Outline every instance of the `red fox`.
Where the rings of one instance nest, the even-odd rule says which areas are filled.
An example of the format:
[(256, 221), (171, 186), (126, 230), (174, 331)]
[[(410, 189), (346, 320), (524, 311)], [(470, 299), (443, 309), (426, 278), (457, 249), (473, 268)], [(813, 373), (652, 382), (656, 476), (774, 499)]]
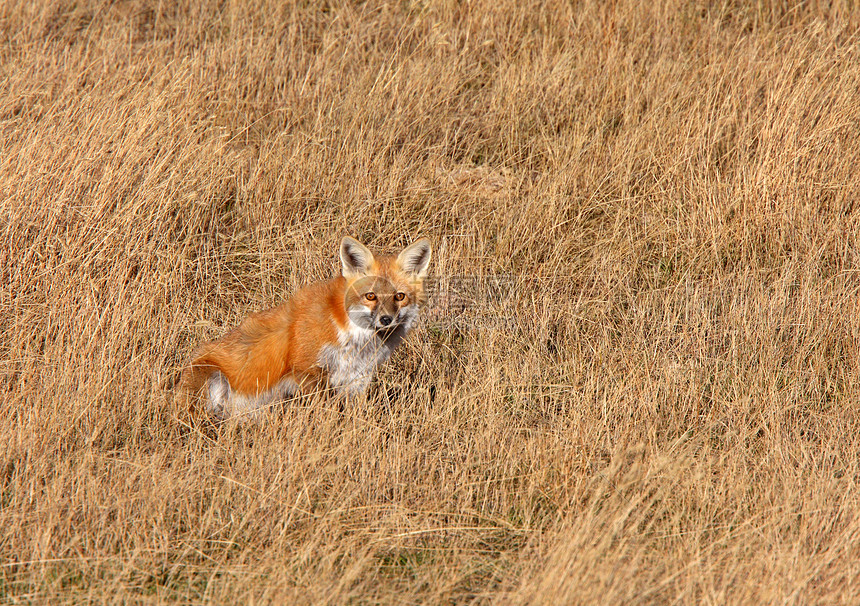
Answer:
[(420, 239), (403, 250), (399, 255), (374, 257), (370, 250), (352, 237), (344, 237), (339, 248), (343, 276), (306, 286), (280, 306), (250, 315), (238, 326), (221, 338), (201, 345), (192, 355), (192, 361), (182, 372), (181, 385), (189, 393), (195, 394), (206, 386), (205, 404), (208, 414), (220, 419), (251, 414), (309, 385), (319, 385), (327, 380), (329, 385), (345, 394), (359, 394), (367, 388), (378, 365), (387, 360), (417, 320), (419, 307), (426, 301), (423, 286), (431, 256), (431, 244), (427, 238)]

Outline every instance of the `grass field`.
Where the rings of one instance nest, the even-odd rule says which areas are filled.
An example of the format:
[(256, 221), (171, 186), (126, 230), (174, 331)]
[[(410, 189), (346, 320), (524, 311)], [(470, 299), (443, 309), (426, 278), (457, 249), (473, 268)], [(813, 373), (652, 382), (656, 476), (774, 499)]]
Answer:
[[(852, 2), (633, 1), (531, 2), (109, 2), (0, 2), (0, 583), (0, 603), (158, 603), (859, 604), (860, 591), (860, 12)], [(337, 245), (345, 233), (392, 252), (423, 234), (434, 239), (432, 297), (419, 327), (383, 370), (365, 400), (343, 408), (330, 398), (307, 395), (259, 424), (207, 426), (173, 400), (172, 382), (197, 343), (220, 335), (250, 312), (276, 305), (302, 284), (338, 273)]]

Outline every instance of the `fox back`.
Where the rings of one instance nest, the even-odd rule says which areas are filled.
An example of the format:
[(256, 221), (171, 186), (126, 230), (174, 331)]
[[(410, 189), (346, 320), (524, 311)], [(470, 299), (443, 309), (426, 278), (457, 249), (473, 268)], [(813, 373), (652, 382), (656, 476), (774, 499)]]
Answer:
[(221, 338), (201, 345), (194, 353), (182, 376), (182, 388), (189, 393), (203, 392), (207, 411), (216, 418), (250, 415), (301, 390), (321, 388), (326, 384), (345, 394), (359, 394), (367, 388), (378, 366), (388, 358), (413, 326), (425, 299), (423, 287), (431, 255), (430, 241), (422, 238), (395, 256), (375, 257), (365, 246), (353, 238), (344, 237), (340, 249), (342, 275), (332, 280), (309, 284), (280, 306), (250, 315), (238, 326)]

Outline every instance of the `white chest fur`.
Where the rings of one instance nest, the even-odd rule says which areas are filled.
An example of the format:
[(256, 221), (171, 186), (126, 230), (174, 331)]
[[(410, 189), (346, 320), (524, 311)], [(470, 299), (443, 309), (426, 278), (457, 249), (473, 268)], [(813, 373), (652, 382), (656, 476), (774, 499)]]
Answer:
[(330, 385), (339, 391), (354, 394), (362, 393), (369, 384), (377, 367), (389, 358), (408, 330), (409, 326), (399, 325), (384, 335), (378, 332), (351, 324), (348, 330), (340, 332), (338, 345), (328, 345), (322, 348), (319, 355), (319, 365), (327, 371)]

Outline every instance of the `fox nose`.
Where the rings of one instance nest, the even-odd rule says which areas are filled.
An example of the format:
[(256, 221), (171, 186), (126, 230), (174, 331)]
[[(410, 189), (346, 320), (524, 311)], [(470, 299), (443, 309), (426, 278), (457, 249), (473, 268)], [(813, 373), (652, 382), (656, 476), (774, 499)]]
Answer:
[(380, 316), (379, 321), (383, 326), (387, 326), (391, 324), (392, 320), (392, 317), (388, 315), (382, 315), (384, 316)]

